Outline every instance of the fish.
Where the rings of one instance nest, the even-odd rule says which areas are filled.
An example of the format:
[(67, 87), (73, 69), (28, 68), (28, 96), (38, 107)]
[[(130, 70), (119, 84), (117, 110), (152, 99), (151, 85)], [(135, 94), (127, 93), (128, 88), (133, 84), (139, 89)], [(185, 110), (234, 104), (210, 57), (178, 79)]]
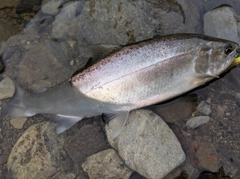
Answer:
[(115, 121), (114, 125), (111, 126), (111, 138), (113, 139), (117, 137), (123, 128), (127, 120), (130, 111), (166, 101), (172, 98), (176, 97), (202, 85), (211, 80), (219, 77), (234, 61), (239, 55), (239, 45), (235, 42), (197, 34), (174, 34), (154, 38), (123, 47), (102, 59), (88, 68), (80, 72), (74, 74), (70, 79), (59, 84), (51, 88), (44, 92), (35, 94), (28, 93), (16, 84), (16, 91), (14, 96), (9, 102), (8, 113), (11, 118), (28, 117), (38, 114), (50, 114), (55, 116), (56, 126), (56, 132), (61, 133), (70, 128), (83, 118), (104, 115), (110, 122)]

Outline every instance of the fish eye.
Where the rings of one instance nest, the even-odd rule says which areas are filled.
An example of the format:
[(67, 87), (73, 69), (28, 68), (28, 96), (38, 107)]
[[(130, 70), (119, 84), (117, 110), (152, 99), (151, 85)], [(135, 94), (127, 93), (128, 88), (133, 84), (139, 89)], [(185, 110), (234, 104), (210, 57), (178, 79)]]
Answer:
[(232, 45), (227, 45), (224, 50), (224, 51), (226, 55), (230, 54), (233, 50), (234, 49)]

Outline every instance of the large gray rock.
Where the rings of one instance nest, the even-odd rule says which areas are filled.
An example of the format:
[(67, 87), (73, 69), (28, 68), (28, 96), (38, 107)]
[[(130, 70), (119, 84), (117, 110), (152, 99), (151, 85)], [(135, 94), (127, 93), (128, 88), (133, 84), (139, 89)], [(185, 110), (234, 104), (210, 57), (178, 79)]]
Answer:
[(135, 110), (130, 113), (128, 121), (124, 128), (119, 135), (114, 141), (110, 139), (109, 132), (110, 130), (107, 126), (106, 129), (110, 145), (117, 149), (120, 156), (129, 167), (149, 179), (157, 179), (162, 178), (165, 176), (182, 163), (185, 159), (185, 155), (182, 149), (181, 145), (176, 137), (172, 131), (162, 119), (154, 113), (150, 111), (146, 110)]
[(238, 34), (238, 16), (234, 9), (228, 6), (221, 6), (209, 12), (204, 15), (204, 34), (215, 37), (222, 38), (234, 41), (236, 42), (240, 42), (240, 40)]
[(41, 43), (35, 44), (29, 44), (29, 49), (19, 64), (18, 69), (17, 81), (23, 86), (27, 86), (38, 93), (42, 87), (51, 87), (54, 83), (57, 84), (69, 78), (73, 72), (72, 71), (70, 66), (70, 62), (68, 62), (68, 57), (64, 49), (66, 49), (65, 44), (61, 44), (51, 41), (46, 41)]
[[(69, 4), (60, 11), (55, 18), (54, 23), (53, 21), (52, 35), (54, 38), (59, 39), (68, 38), (66, 37), (76, 38), (76, 27), (75, 29), (78, 20), (78, 16), (79, 16), (84, 6), (84, 1), (76, 1)], [(48, 4), (44, 6), (47, 6), (48, 8)]]
[(60, 135), (57, 135), (54, 129), (54, 126), (49, 123), (42, 123), (31, 126), (25, 132), (19, 139), (14, 146), (12, 150), (8, 159), (7, 166), (9, 171), (13, 174), (14, 178), (19, 179), (26, 179), (35, 178), (44, 179), (51, 178), (54, 176), (60, 176), (67, 170), (71, 170), (71, 160), (67, 156), (63, 148), (63, 142), (64, 138)]
[(114, 149), (109, 149), (100, 152), (91, 156), (84, 162), (82, 166), (84, 171), (87, 172), (90, 179), (109, 179), (113, 178), (120, 179), (128, 179), (132, 173), (133, 171), (125, 166), (125, 165)]
[(167, 34), (188, 32), (197, 33), (197, 27), (200, 21), (199, 14), (193, 5), (186, 0), (174, 1), (162, 1), (160, 2), (156, 0), (150, 1), (139, 1), (121, 0), (117, 1), (105, 0), (100, 1), (96, 0), (90, 0), (92, 1), (87, 1), (77, 24), (78, 40), (84, 39), (91, 44), (119, 44), (123, 45), (150, 38), (158, 34), (162, 35)]

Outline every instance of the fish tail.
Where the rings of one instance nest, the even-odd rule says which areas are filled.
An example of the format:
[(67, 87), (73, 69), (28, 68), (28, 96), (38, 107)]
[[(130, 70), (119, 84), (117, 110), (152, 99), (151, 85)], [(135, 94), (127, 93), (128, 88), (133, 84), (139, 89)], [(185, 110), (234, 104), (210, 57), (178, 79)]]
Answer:
[(35, 115), (35, 113), (31, 112), (30, 111), (25, 104), (27, 99), (29, 98), (30, 94), (28, 93), (23, 89), (15, 82), (14, 81), (15, 85), (15, 93), (13, 97), (10, 100), (7, 105), (7, 111), (8, 115), (12, 118), (29, 117)]

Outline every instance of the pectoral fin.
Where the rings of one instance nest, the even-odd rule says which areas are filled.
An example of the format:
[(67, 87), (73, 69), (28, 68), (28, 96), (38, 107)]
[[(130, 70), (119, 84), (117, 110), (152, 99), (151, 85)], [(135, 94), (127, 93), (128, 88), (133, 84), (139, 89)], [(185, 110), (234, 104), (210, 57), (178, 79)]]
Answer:
[(206, 77), (197, 77), (189, 78), (189, 82), (192, 86), (193, 85), (199, 86), (205, 84), (208, 80), (209, 82), (209, 79), (217, 78), (217, 76), (208, 76)]
[(54, 121), (55, 121), (57, 125), (56, 128), (56, 132), (59, 134), (65, 131), (70, 128), (75, 124), (81, 120), (83, 118), (75, 116), (60, 115), (56, 115)]
[(118, 45), (114, 45), (100, 44), (102, 45), (98, 44), (94, 44), (96, 45), (90, 45), (88, 46), (90, 50), (91, 50), (93, 55), (93, 59), (99, 59), (103, 58), (112, 53), (122, 48), (123, 47)]
[(105, 114), (106, 121), (109, 121), (108, 125), (111, 130), (110, 138), (115, 139), (119, 134), (122, 130), (127, 120), (129, 115), (129, 111), (125, 111), (117, 114)]

